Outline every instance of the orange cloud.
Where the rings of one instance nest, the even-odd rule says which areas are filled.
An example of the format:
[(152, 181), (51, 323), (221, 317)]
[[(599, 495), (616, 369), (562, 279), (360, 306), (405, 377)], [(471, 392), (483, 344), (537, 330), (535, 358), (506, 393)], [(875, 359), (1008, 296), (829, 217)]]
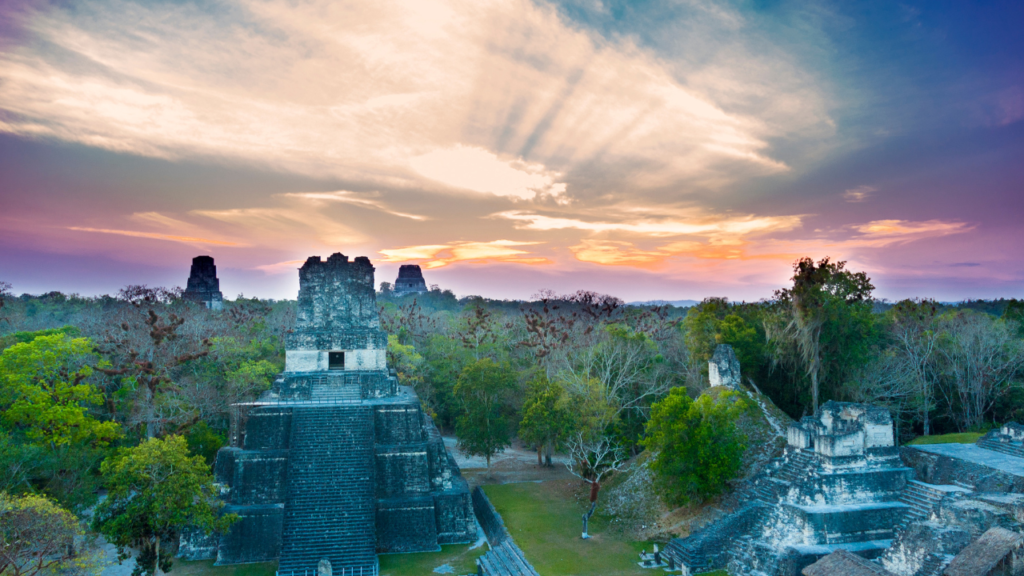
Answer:
[(457, 262), (473, 262), (480, 263), (493, 262), (516, 263), (532, 265), (551, 264), (550, 260), (543, 257), (529, 257), (529, 252), (515, 247), (541, 244), (541, 242), (521, 242), (505, 240), (497, 240), (488, 242), (455, 242), (443, 245), (428, 245), (379, 250), (385, 257), (384, 262), (404, 262), (420, 260), (426, 268), (438, 268)]
[(962, 222), (935, 220), (917, 222), (891, 219), (893, 220), (878, 220), (851, 227), (867, 238), (879, 240), (881, 245), (897, 242), (904, 242), (926, 237), (942, 236), (970, 231), (974, 227)]

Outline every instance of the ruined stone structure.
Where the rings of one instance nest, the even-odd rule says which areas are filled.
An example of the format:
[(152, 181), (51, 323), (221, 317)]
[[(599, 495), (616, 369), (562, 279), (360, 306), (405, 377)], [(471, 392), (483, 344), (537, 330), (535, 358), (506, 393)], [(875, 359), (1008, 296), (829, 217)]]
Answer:
[(710, 386), (722, 386), (734, 389), (740, 389), (741, 380), (740, 365), (733, 348), (727, 344), (719, 344), (709, 364), (709, 380)]
[(351, 261), (340, 253), (325, 260), (311, 256), (300, 269), (299, 312), (295, 329), (286, 336), (286, 370), (259, 401), (232, 406), (230, 445), (219, 452), (215, 465), (216, 479), (224, 488), (228, 511), (242, 517), (216, 545), (217, 565), (279, 559), (279, 574), (313, 574), (327, 566), (334, 576), (377, 573), (376, 553), (428, 551), (439, 550), (439, 544), (471, 542), (477, 534), (469, 488), (412, 389), (400, 386), (386, 367), (386, 335), (380, 328), (374, 290), (374, 268), (365, 256)]
[(397, 295), (402, 295), (424, 293), (429, 292), (419, 265), (400, 265), (399, 274), (394, 286), (394, 293)]
[(665, 552), (666, 556), (688, 567), (691, 573), (728, 567), (731, 574), (799, 574), (801, 569), (836, 550), (843, 549), (862, 556), (875, 557), (890, 546), (897, 527), (910, 507), (898, 499), (912, 477), (912, 470), (903, 466), (893, 440), (893, 425), (887, 410), (866, 405), (830, 402), (823, 405), (817, 414), (789, 427), (786, 451), (751, 488), (747, 501), (739, 510), (685, 539), (672, 540)]
[[(740, 508), (685, 539), (672, 540), (664, 555), (687, 566), (691, 573), (727, 567), (733, 575), (782, 576), (833, 573), (844, 565), (849, 573), (907, 576), (962, 576), (966, 574), (1024, 574), (1020, 533), (1024, 531), (1024, 427), (1010, 423), (980, 439), (977, 444), (943, 444), (895, 447), (891, 417), (886, 409), (864, 405), (828, 402), (815, 415), (788, 427), (786, 453), (740, 494)], [(851, 561), (850, 553), (865, 561)]]
[(205, 304), (208, 309), (219, 310), (223, 308), (223, 296), (220, 290), (213, 257), (203, 255), (193, 258), (189, 276), (183, 298)]

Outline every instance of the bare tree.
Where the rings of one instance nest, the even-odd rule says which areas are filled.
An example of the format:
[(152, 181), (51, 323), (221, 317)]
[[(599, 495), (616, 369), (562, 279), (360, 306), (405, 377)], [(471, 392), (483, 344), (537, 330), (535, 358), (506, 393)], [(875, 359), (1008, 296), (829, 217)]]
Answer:
[(934, 403), (934, 384), (936, 377), (934, 363), (939, 334), (935, 329), (934, 323), (938, 309), (934, 301), (924, 300), (918, 301), (906, 300), (896, 304), (892, 311), (893, 321), (891, 327), (891, 335), (905, 363), (903, 367), (909, 370), (918, 390), (919, 396), (918, 403), (921, 413), (924, 437), (930, 435), (930, 411)]
[(582, 515), (583, 529), (582, 539), (590, 538), (587, 531), (589, 520), (595, 512), (602, 479), (614, 472), (626, 470), (627, 457), (625, 452), (612, 436), (604, 433), (594, 434), (586, 430), (580, 430), (571, 435), (567, 442), (568, 458), (566, 465), (569, 472), (590, 485), (590, 508)]
[(920, 405), (922, 401), (914, 362), (894, 349), (890, 349), (882, 352), (859, 370), (847, 385), (847, 398), (852, 401), (862, 403), (879, 404), (888, 407), (894, 417), (897, 431), (901, 430), (901, 424), (912, 419), (921, 413)]
[(1015, 336), (1010, 326), (986, 314), (969, 311), (961, 311), (939, 319), (942, 335), (937, 349), (942, 358), (943, 384), (940, 388), (959, 429), (963, 431), (979, 426), (1000, 396), (1006, 392), (1012, 381), (1024, 365), (1024, 345)]

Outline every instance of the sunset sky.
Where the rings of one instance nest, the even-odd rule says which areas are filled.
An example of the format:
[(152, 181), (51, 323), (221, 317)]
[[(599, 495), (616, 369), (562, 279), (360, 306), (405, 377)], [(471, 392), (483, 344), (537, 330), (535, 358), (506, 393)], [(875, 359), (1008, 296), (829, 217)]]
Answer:
[(377, 281), (394, 281), (400, 263), (420, 263), (428, 284), (495, 298), (527, 298), (543, 288), (563, 292), (586, 288), (632, 300), (726, 298), (757, 301), (787, 283), (795, 258), (831, 256), (871, 275), (880, 298), (1024, 298), (1024, 2), (938, 2), (794, 2), (442, 0), (163, 2), (5, 0), (0, 9), (0, 278), (20, 292), (113, 293), (126, 284), (184, 286), (192, 256), (215, 257), (225, 297), (295, 298), (298, 266), (309, 255), (368, 255), (377, 268)]

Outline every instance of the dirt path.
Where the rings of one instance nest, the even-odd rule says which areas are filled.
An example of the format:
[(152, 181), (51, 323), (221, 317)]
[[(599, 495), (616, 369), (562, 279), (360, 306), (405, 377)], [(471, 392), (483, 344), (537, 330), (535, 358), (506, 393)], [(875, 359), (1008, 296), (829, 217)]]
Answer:
[(536, 452), (528, 449), (517, 442), (491, 459), (491, 467), (487, 469), (485, 458), (467, 455), (457, 448), (457, 440), (453, 437), (443, 437), (448, 452), (453, 455), (463, 474), (471, 486), (491, 484), (504, 484), (522, 482), (538, 482), (562, 479), (570, 480), (574, 478), (565, 467), (566, 457), (557, 453), (552, 459), (553, 467), (538, 466)]

